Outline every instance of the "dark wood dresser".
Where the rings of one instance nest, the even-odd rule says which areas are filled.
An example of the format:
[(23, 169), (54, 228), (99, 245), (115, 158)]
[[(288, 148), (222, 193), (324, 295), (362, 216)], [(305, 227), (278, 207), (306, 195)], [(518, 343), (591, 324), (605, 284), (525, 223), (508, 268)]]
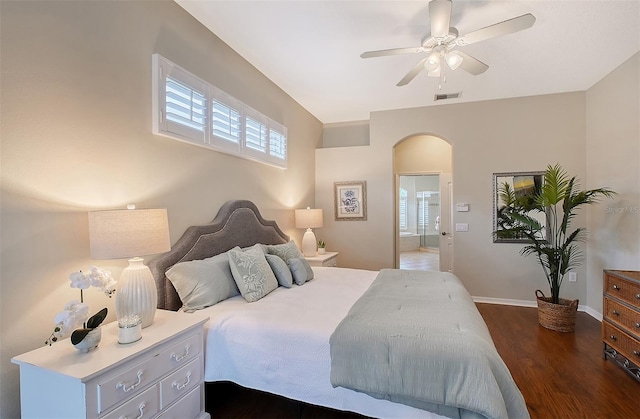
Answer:
[(632, 376), (640, 382), (640, 271), (604, 270), (604, 304), (603, 308), (604, 316), (602, 324), (602, 335), (604, 347), (604, 358), (614, 360)]

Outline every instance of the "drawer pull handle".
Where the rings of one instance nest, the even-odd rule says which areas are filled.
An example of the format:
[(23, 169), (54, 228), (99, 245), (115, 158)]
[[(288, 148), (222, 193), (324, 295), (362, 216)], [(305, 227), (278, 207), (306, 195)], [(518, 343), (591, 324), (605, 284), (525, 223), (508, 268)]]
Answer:
[(620, 290), (620, 287), (618, 285), (614, 284), (613, 285), (613, 289), (616, 290)]
[(634, 355), (639, 356), (640, 356), (640, 351), (636, 350), (634, 350), (633, 353)]
[(613, 315), (619, 316), (621, 314), (616, 310), (614, 309), (612, 312)]
[[(139, 419), (143, 418), (144, 414), (144, 410), (146, 407), (146, 402), (145, 404), (144, 402), (139, 405), (139, 410), (140, 414), (134, 419)], [(120, 416), (119, 419), (128, 419), (128, 416)]]
[(185, 346), (185, 350), (183, 354), (181, 355), (177, 355), (176, 353), (172, 353), (170, 357), (176, 361), (176, 362), (180, 362), (188, 356), (190, 348), (190, 344), (188, 344)]
[(179, 391), (183, 390), (190, 383), (191, 371), (189, 371), (186, 376), (186, 380), (185, 382), (181, 384), (175, 381), (172, 383), (172, 387), (176, 388)]
[(640, 322), (636, 322), (635, 324), (636, 328), (640, 328)]
[(615, 335), (610, 335), (610, 339), (614, 341), (617, 341), (617, 339)]
[(635, 298), (640, 299), (640, 293), (635, 296), (637, 297)]
[(121, 388), (125, 393), (130, 391), (134, 389), (139, 385), (140, 385), (142, 381), (143, 372), (141, 369), (137, 374), (137, 382), (128, 387), (127, 388), (127, 384), (123, 381), (119, 381), (116, 385), (116, 389), (120, 389)]

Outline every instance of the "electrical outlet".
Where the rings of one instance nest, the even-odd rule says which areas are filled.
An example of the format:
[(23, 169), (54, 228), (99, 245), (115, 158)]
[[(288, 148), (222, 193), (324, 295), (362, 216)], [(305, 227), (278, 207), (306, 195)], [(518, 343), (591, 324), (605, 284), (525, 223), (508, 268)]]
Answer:
[(569, 282), (577, 282), (577, 273), (575, 272), (569, 272)]

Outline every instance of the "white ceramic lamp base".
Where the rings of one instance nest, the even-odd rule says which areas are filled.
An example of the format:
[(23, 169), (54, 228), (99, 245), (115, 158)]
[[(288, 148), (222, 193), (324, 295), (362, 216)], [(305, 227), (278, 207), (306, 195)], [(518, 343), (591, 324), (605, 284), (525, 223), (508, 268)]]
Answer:
[(157, 305), (157, 291), (154, 278), (149, 268), (143, 264), (143, 258), (134, 258), (129, 260), (129, 266), (123, 270), (119, 283), (120, 285), (116, 293), (116, 299), (115, 306), (117, 320), (126, 316), (137, 315), (141, 318), (142, 328), (152, 325)]
[(303, 236), (302, 243), (302, 249), (304, 257), (311, 257), (316, 255), (316, 237), (311, 228), (307, 228), (307, 229)]

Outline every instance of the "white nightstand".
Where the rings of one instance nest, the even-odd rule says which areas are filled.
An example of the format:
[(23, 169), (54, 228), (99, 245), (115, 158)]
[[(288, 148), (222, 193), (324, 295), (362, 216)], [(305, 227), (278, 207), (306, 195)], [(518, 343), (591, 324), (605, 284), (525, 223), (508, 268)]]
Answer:
[(15, 357), (11, 360), (20, 366), (20, 381), (22, 418), (64, 417), (83, 418), (118, 418), (155, 417), (208, 418), (209, 414), (204, 411), (204, 347), (203, 327), (209, 318), (201, 315), (158, 310), (152, 325), (142, 330), (142, 340), (129, 344), (117, 344), (118, 332), (117, 321), (102, 326), (102, 338), (98, 348), (82, 354), (72, 346), (68, 339), (56, 343), (50, 347), (43, 347)]
[(316, 254), (316, 256), (306, 257), (305, 258), (311, 266), (337, 267), (337, 257), (340, 252), (327, 252), (324, 254)]

